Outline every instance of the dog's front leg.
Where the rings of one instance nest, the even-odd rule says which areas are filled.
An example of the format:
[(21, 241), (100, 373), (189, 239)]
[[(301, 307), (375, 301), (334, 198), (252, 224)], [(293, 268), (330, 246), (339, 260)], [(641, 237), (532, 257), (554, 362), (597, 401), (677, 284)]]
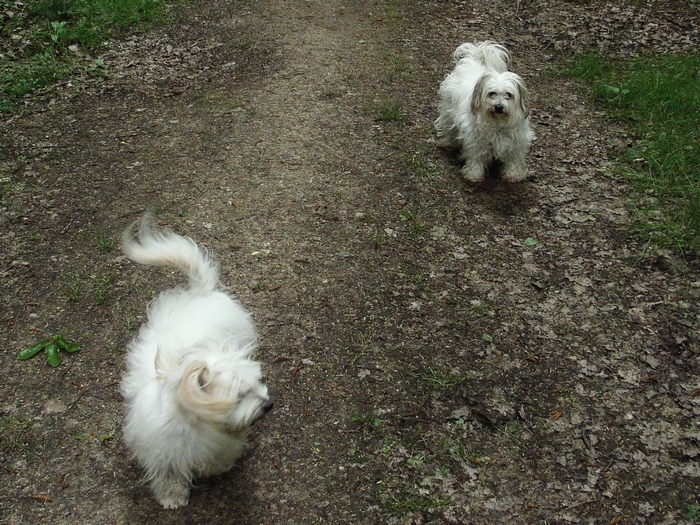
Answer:
[(518, 156), (504, 161), (502, 172), (502, 179), (509, 182), (517, 182), (526, 179), (528, 175), (525, 156)]
[(189, 486), (189, 482), (171, 472), (158, 473), (151, 481), (151, 487), (154, 494), (159, 503), (166, 509), (173, 509), (188, 505), (190, 491)]
[(465, 163), (461, 171), (462, 176), (467, 180), (471, 182), (482, 182), (484, 179), (486, 166), (483, 160), (476, 158), (466, 158)]

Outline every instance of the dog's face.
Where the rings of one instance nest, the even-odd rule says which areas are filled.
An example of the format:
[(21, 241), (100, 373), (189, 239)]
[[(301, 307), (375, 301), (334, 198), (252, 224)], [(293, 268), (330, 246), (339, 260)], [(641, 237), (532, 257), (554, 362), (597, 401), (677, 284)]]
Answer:
[(528, 117), (529, 109), (527, 90), (521, 78), (516, 74), (509, 72), (496, 74), (492, 73), (484, 74), (476, 84), (472, 96), (471, 109), (474, 114), (478, 114), (505, 125), (514, 125)]
[(270, 400), (267, 387), (261, 382), (262, 374), (260, 363), (249, 359), (224, 352), (214, 356), (210, 352), (200, 350), (188, 356), (180, 363), (164, 363), (160, 353), (156, 360), (159, 380), (166, 381), (175, 389), (175, 398), (179, 406), (185, 413), (202, 421), (219, 427), (226, 432), (235, 433), (245, 430), (261, 417), (272, 409), (274, 403)]

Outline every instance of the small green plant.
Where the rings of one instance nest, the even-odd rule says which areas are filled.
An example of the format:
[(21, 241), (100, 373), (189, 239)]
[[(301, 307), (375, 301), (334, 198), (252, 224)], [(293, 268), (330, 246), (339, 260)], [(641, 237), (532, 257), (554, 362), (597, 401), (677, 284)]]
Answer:
[(67, 22), (63, 21), (59, 22), (60, 21), (52, 21), (51, 26), (53, 31), (50, 36), (53, 43), (57, 44), (61, 38), (65, 35), (66, 31), (66, 26)]
[(414, 235), (418, 235), (424, 232), (427, 228), (427, 224), (418, 220), (416, 216), (412, 211), (408, 210), (399, 214), (399, 217), (402, 222), (411, 222), (411, 231)]
[(96, 59), (94, 62), (94, 65), (86, 68), (86, 72), (97, 77), (99, 82), (103, 82), (107, 77), (109, 73), (108, 67), (105, 64), (104, 60), (100, 59)]
[(91, 278), (94, 282), (95, 298), (97, 304), (103, 304), (107, 301), (109, 289), (110, 285), (115, 281), (117, 276), (116, 272), (112, 272), (108, 274), (100, 276), (92, 275)]
[(106, 251), (114, 247), (115, 243), (115, 239), (104, 234), (105, 233), (99, 233), (99, 246), (101, 250)]
[(23, 350), (18, 354), (17, 358), (23, 361), (32, 358), (43, 350), (46, 350), (46, 361), (50, 366), (55, 367), (59, 366), (62, 361), (60, 353), (61, 350), (72, 354), (80, 350), (80, 345), (66, 340), (62, 335), (58, 334), (49, 339)]
[(700, 506), (694, 505), (689, 505), (688, 510), (686, 515), (689, 520), (693, 522), (700, 522)]
[(385, 231), (377, 231), (372, 238), (372, 242), (373, 242), (376, 248), (381, 247), (389, 241), (390, 237)]
[(83, 288), (83, 278), (78, 271), (70, 274), (61, 276), (62, 280), (64, 281), (61, 286), (62, 289), (65, 294), (66, 298), (69, 302), (74, 302), (79, 299)]
[(353, 356), (350, 361), (350, 364), (353, 366), (363, 357), (365, 356), (368, 350), (373, 339), (374, 333), (374, 327), (369, 327), (366, 331), (360, 332), (358, 337), (353, 339), (359, 349)]
[(389, 59), (392, 65), (394, 70), (397, 72), (405, 72), (408, 68), (408, 64), (406, 60), (402, 58), (391, 57), (390, 59)]
[(623, 86), (616, 86), (608, 84), (602, 84), (600, 87), (600, 95), (606, 102), (607, 105), (619, 107), (625, 103), (626, 99), (631, 91)]
[(124, 316), (124, 321), (123, 323), (124, 327), (127, 331), (131, 331), (135, 329), (138, 325), (138, 321), (137, 316), (130, 312), (126, 312)]
[(360, 413), (362, 414), (357, 414), (350, 417), (350, 421), (354, 423), (359, 423), (362, 427), (366, 427), (378, 429), (382, 424), (382, 420), (376, 417), (370, 413)]
[(379, 109), (379, 120), (384, 121), (400, 121), (404, 119), (405, 113), (403, 106), (397, 102), (393, 102), (382, 106)]
[(425, 463), (425, 456), (423, 455), (419, 455), (417, 456), (413, 456), (409, 457), (406, 461), (407, 465), (411, 467), (419, 470), (423, 468)]
[(370, 214), (365, 213), (361, 213), (363, 214), (360, 214), (356, 217), (359, 222), (370, 225), (376, 223), (376, 218)]
[(26, 441), (23, 437), (24, 432), (31, 427), (34, 421), (31, 419), (24, 421), (18, 419), (12, 415), (4, 414), (0, 421), (0, 450), (7, 458), (12, 453), (26, 446)]

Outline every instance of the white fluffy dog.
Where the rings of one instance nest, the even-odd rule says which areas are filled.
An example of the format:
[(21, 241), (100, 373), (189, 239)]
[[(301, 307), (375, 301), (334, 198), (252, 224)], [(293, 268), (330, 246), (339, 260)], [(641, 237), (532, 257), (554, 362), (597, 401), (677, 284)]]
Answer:
[[(185, 273), (189, 279), (188, 289), (175, 289), (163, 292), (149, 306), (147, 322), (129, 346), (127, 369), (120, 388), (126, 404), (124, 438), (142, 467), (157, 500), (166, 508), (176, 508), (187, 504), (192, 479), (197, 476), (218, 474), (229, 470), (246, 449), (248, 431), (251, 424), (273, 407), (267, 389), (261, 382), (261, 365), (250, 358), (257, 345), (257, 333), (250, 315), (241, 304), (218, 288), (218, 267), (192, 240), (168, 231), (159, 232), (154, 227), (149, 214), (127, 228), (122, 237), (122, 247), (128, 257), (138, 263), (173, 267)], [(133, 235), (138, 225), (138, 241)]]
[(464, 161), (462, 172), (465, 179), (474, 182), (483, 181), (489, 165), (496, 160), (502, 164), (502, 178), (508, 181), (519, 181), (527, 178), (526, 155), (534, 135), (529, 122), (529, 110), (527, 90), (521, 77), (509, 71), (510, 54), (502, 45), (487, 41), (476, 44), (466, 43), (459, 46), (453, 54), (455, 68), (440, 85), (439, 117), (434, 123), (443, 146), (461, 150), (461, 156)]

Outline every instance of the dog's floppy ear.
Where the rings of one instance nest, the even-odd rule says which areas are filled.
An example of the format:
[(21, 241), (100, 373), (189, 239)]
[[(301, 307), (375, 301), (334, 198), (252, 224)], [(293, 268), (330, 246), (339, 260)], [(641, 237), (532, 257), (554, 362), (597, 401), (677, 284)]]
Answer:
[(171, 371), (177, 368), (180, 364), (180, 359), (171, 352), (164, 351), (159, 344), (155, 359), (156, 379), (161, 380), (168, 376)]
[(219, 396), (212, 383), (215, 379), (211, 371), (203, 361), (190, 361), (186, 366), (178, 385), (176, 397), (179, 405), (182, 409), (203, 419), (211, 422), (222, 423), (226, 421), (227, 415), (236, 404), (238, 400)]
[(518, 93), (518, 100), (520, 108), (523, 114), (524, 118), (528, 117), (530, 113), (529, 98), (529, 94), (527, 89), (523, 81), (520, 77), (516, 77), (515, 82), (517, 87)]
[(472, 93), (471, 104), (471, 108), (472, 113), (477, 114), (481, 111), (483, 101), (484, 97), (484, 92), (486, 85), (492, 77), (488, 74), (483, 74), (477, 82), (474, 88)]

